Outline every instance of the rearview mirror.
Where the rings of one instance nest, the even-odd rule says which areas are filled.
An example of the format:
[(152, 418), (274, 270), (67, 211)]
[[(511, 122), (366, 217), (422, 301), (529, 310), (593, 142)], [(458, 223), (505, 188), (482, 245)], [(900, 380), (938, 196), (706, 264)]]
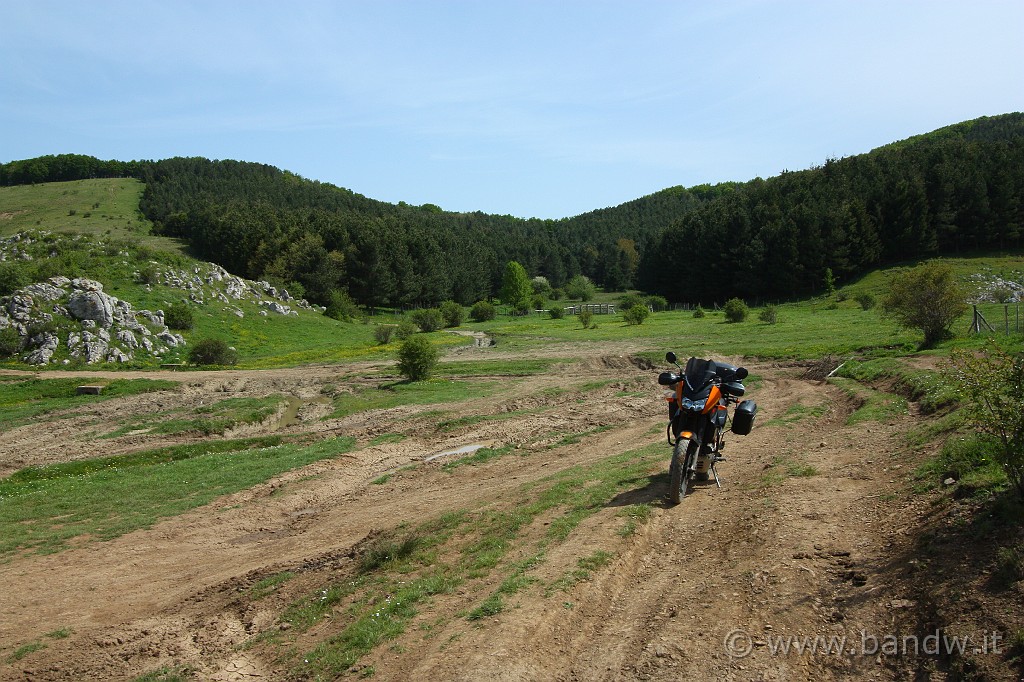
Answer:
[(670, 351), (666, 353), (666, 361), (672, 364), (676, 364), (677, 358), (674, 352)]

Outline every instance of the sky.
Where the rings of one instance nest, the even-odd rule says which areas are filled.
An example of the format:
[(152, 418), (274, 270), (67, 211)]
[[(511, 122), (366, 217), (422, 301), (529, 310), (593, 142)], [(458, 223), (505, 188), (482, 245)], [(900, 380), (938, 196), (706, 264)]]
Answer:
[(1024, 110), (1024, 0), (720, 0), (663, 2), (634, 0), (272, 0), (0, 0), (0, 162), (71, 152), (120, 161), (188, 156), (262, 162), (380, 200), (521, 217), (561, 218), (615, 205), (673, 186), (748, 180), (811, 167), (968, 119)]

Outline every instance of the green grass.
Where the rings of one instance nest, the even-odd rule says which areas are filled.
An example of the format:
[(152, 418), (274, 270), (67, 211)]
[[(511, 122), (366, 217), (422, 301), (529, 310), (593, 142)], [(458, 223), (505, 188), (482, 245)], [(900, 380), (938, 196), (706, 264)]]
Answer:
[(176, 240), (151, 236), (151, 223), (139, 215), (138, 204), (145, 185), (136, 179), (116, 178), (47, 183), (21, 186), (0, 187), (0, 213), (11, 214), (0, 220), (0, 236), (11, 235), (21, 231), (43, 229), (66, 231), (94, 236), (129, 237), (143, 240), (149, 247), (172, 251), (182, 251), (181, 244)]
[(278, 437), (237, 441), (217, 441), (22, 470), (0, 481), (0, 556), (23, 551), (44, 553), (60, 551), (74, 542), (111, 539), (137, 529), (150, 527), (162, 518), (179, 514), (213, 501), (217, 497), (248, 488), (283, 472), (346, 452), (354, 442), (348, 438), (326, 440), (307, 446), (280, 443)]
[(295, 577), (294, 573), (290, 571), (285, 571), (267, 577), (257, 582), (249, 591), (250, 598), (254, 600), (259, 600), (277, 591), (280, 586)]
[(829, 405), (825, 403), (821, 403), (814, 405), (805, 405), (800, 402), (789, 407), (784, 415), (777, 418), (764, 421), (762, 426), (781, 425), (788, 426), (804, 419), (810, 419), (817, 418), (825, 414), (828, 410)]
[(637, 533), (640, 527), (648, 521), (653, 510), (650, 504), (638, 503), (640, 504), (633, 504), (623, 508), (618, 515), (625, 517), (626, 521), (621, 529), (619, 529), (618, 534), (623, 537), (628, 537)]
[(9, 664), (15, 663), (21, 660), (26, 656), (36, 651), (46, 648), (46, 644), (36, 641), (21, 646), (16, 649), (3, 660)]
[(383, 384), (378, 388), (363, 388), (352, 394), (343, 394), (336, 397), (333, 402), (335, 408), (331, 418), (338, 418), (373, 409), (383, 409), (407, 405), (436, 404), (454, 402), (464, 402), (472, 399), (488, 397), (500, 391), (506, 384), (502, 381), (481, 379), (473, 381), (434, 378), (425, 381), (413, 382), (398, 382)]
[(959, 495), (986, 498), (1007, 488), (1009, 484), (1007, 477), (997, 458), (999, 444), (989, 437), (979, 434), (971, 433), (963, 436), (949, 438), (936, 456), (924, 462), (914, 471), (915, 489), (920, 492), (945, 487), (944, 481), (951, 478), (955, 481)]
[[(177, 382), (161, 380), (138, 379), (113, 381), (93, 378), (85, 375), (72, 379), (10, 379), (0, 383), (0, 429), (7, 429), (36, 420), (42, 417), (115, 398), (159, 391), (174, 390), (179, 386)], [(76, 395), (76, 388), (84, 384), (106, 385), (100, 395)]]
[(907, 402), (904, 398), (890, 393), (875, 390), (854, 380), (850, 379), (833, 377), (830, 382), (837, 386), (861, 404), (847, 419), (847, 425), (853, 425), (869, 421), (887, 421), (899, 416), (907, 414), (908, 409)]
[[(398, 637), (413, 617), (437, 595), (449, 593), (457, 588), (472, 592), (495, 571), (502, 571), (499, 587), (463, 616), (471, 620), (482, 620), (505, 610), (516, 593), (539, 581), (529, 573), (545, 561), (545, 548), (564, 541), (583, 519), (603, 509), (621, 491), (652, 484), (652, 470), (662, 471), (665, 447), (659, 443), (583, 466), (574, 467), (523, 486), (507, 509), (456, 510), (413, 526), (403, 525), (371, 541), (361, 551), (358, 574), (324, 586), (294, 602), (281, 617), (293, 635), (306, 632), (329, 619), (339, 627), (304, 655), (292, 654), (301, 661), (294, 674), (326, 678), (338, 677), (374, 647)], [(577, 582), (609, 562), (612, 554), (603, 550), (580, 559), (573, 571)], [(529, 542), (523, 536), (541, 514), (551, 519), (550, 525), (536, 528)], [(509, 562), (509, 553), (525, 548), (526, 558)], [(265, 640), (268, 646), (288, 646), (288, 642), (281, 643)]]

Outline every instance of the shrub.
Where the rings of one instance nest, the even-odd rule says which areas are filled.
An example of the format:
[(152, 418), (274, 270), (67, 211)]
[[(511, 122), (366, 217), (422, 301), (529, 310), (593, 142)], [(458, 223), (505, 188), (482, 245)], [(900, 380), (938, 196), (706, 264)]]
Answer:
[(777, 309), (775, 305), (768, 305), (761, 310), (759, 314), (759, 320), (768, 324), (775, 324), (777, 321)]
[(159, 280), (159, 269), (154, 263), (148, 263), (140, 267), (138, 279), (139, 283), (151, 285), (157, 284)]
[(438, 356), (438, 351), (425, 336), (414, 335), (403, 342), (399, 350), (399, 361), (398, 368), (401, 374), (412, 381), (421, 381), (429, 378), (437, 362)]
[[(164, 317), (165, 323), (169, 328), (177, 330), (191, 330), (194, 326), (194, 315), (192, 306), (183, 302), (179, 302), (171, 305), (165, 313)], [(221, 363), (206, 363), (209, 364), (223, 364)]]
[(875, 297), (872, 294), (864, 292), (859, 294), (855, 297), (855, 301), (861, 306), (864, 311), (869, 310), (875, 307), (876, 303)]
[(667, 299), (659, 295), (651, 295), (644, 298), (644, 304), (646, 305), (655, 312), (660, 312), (668, 309), (668, 303)]
[(534, 294), (546, 297), (551, 295), (552, 291), (552, 288), (547, 278), (543, 276), (536, 276), (531, 279), (531, 284)]
[(965, 295), (950, 265), (933, 262), (918, 266), (902, 274), (893, 277), (889, 284), (889, 289), (882, 301), (883, 314), (894, 318), (902, 326), (909, 329), (917, 329), (925, 333), (922, 347), (928, 348), (947, 336), (952, 325), (966, 309)]
[(417, 324), (408, 318), (403, 318), (397, 325), (394, 333), (397, 338), (401, 340), (407, 339), (417, 332)]
[(196, 365), (235, 365), (238, 359), (237, 352), (224, 341), (219, 339), (206, 338), (199, 341), (189, 350), (188, 355), (189, 362)]
[(471, 319), (477, 322), (489, 321), (494, 319), (496, 314), (495, 308), (491, 303), (482, 300), (474, 304), (470, 311), (470, 315)]
[(650, 312), (646, 306), (642, 304), (635, 304), (623, 313), (623, 320), (629, 325), (633, 326), (640, 325), (646, 320), (650, 313)]
[(353, 321), (359, 317), (360, 311), (357, 305), (346, 290), (332, 289), (328, 294), (328, 299), (324, 315), (340, 321), (347, 322)]
[(28, 278), (15, 263), (0, 263), (0, 296), (7, 296), (28, 284)]
[(374, 327), (374, 337), (377, 343), (381, 345), (389, 344), (396, 331), (396, 325), (384, 324), (379, 324)]
[(558, 304), (550, 306), (549, 313), (551, 319), (562, 319), (564, 316), (564, 308)]
[(17, 354), (21, 347), (21, 338), (16, 329), (12, 327), (6, 327), (0, 330), (0, 357), (11, 357)]
[(555, 288), (551, 290), (550, 299), (554, 301), (559, 301), (561, 300), (566, 296), (562, 288)]
[(584, 275), (576, 275), (564, 286), (565, 294), (571, 299), (577, 299), (584, 302), (591, 300), (596, 292), (596, 288), (592, 281)]
[(578, 318), (583, 328), (586, 329), (590, 328), (593, 321), (593, 312), (588, 309), (584, 309), (579, 313)]
[(693, 318), (698, 319), (706, 317), (706, 313), (701, 305), (698, 304), (693, 313)]
[(412, 319), (422, 332), (428, 333), (441, 329), (444, 323), (444, 318), (440, 310), (436, 308), (424, 309), (415, 311), (412, 315)]
[(637, 294), (626, 294), (618, 298), (618, 303), (621, 310), (626, 311), (636, 305), (642, 305), (644, 302), (643, 298)]
[(983, 354), (977, 354), (961, 349), (953, 350), (949, 364), (945, 371), (967, 412), (979, 430), (991, 437), (998, 444), (997, 459), (1020, 496), (1024, 497), (1024, 410), (1020, 409), (1024, 401), (1024, 354), (1009, 354), (993, 341), (989, 341)]
[(462, 306), (456, 302), (448, 300), (442, 303), (439, 309), (443, 319), (445, 328), (457, 327), (462, 324), (464, 314), (464, 310)]
[(733, 298), (726, 302), (723, 308), (724, 313), (727, 321), (733, 323), (743, 322), (747, 317), (749, 313), (749, 309), (746, 303), (742, 300), (738, 298)]

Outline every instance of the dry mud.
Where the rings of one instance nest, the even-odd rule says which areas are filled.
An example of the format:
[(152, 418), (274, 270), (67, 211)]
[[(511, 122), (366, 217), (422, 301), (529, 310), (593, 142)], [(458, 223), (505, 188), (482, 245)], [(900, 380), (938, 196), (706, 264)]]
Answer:
[[(285, 680), (292, 670), (245, 643), (274, 626), (283, 606), (311, 585), (351, 570), (355, 548), (374, 533), (457, 509), (507, 505), (525, 483), (663, 440), (664, 405), (653, 368), (629, 359), (628, 348), (610, 345), (549, 373), (508, 382), (508, 390), (494, 398), (444, 406), (446, 418), (505, 413), (503, 420), (472, 422), (454, 431), (437, 431), (431, 406), (402, 407), (326, 421), (316, 399), (326, 387), (361, 381), (362, 366), (176, 374), (181, 389), (101, 403), (55, 420), (0, 432), (0, 475), (18, 468), (187, 441), (191, 436), (161, 437), (142, 434), (97, 441), (97, 424), (230, 396), (291, 395), (302, 401), (294, 417), (249, 429), (317, 438), (342, 434), (355, 437), (360, 446), (340, 458), (317, 463), (113, 541), (87, 543), (53, 555), (19, 555), (0, 566), (0, 680), (132, 679), (163, 666), (187, 666), (205, 680)], [(871, 653), (869, 636), (884, 637), (898, 628), (911, 596), (892, 565), (904, 554), (927, 508), (905, 490), (911, 468), (902, 436), (916, 416), (849, 426), (850, 399), (833, 386), (801, 379), (801, 368), (755, 363), (747, 365), (762, 380), (750, 394), (759, 404), (758, 422), (750, 436), (729, 438), (720, 488), (703, 484), (675, 508), (664, 503), (666, 477), (652, 470), (650, 481), (623, 493), (588, 518), (535, 569), (540, 584), (516, 593), (498, 615), (473, 623), (461, 616), (488, 594), (486, 587), (436, 597), (397, 639), (376, 648), (351, 672), (385, 680), (751, 680), (906, 679), (900, 664)], [(447, 472), (430, 455), (472, 444), (517, 444), (525, 453)], [(610, 562), (567, 590), (549, 593), (542, 588), (598, 548), (613, 554)], [(780, 653), (778, 637), (848, 636), (844, 652)], [(280, 596), (257, 602), (241, 596), (259, 579), (287, 569), (298, 576)], [(634, 535), (622, 537), (622, 506), (649, 502), (654, 512)], [(819, 416), (782, 420), (793, 405), (824, 406)], [(48, 646), (13, 662), (9, 653), (33, 640)], [(590, 432), (577, 443), (559, 446), (555, 434)], [(369, 445), (375, 435), (402, 432), (401, 442)], [(370, 483), (384, 474), (399, 472), (386, 486)], [(811, 475), (794, 475), (785, 468), (797, 462)], [(579, 389), (587, 381), (614, 380), (598, 388)], [(71, 633), (63, 639), (45, 637), (60, 628)]]

